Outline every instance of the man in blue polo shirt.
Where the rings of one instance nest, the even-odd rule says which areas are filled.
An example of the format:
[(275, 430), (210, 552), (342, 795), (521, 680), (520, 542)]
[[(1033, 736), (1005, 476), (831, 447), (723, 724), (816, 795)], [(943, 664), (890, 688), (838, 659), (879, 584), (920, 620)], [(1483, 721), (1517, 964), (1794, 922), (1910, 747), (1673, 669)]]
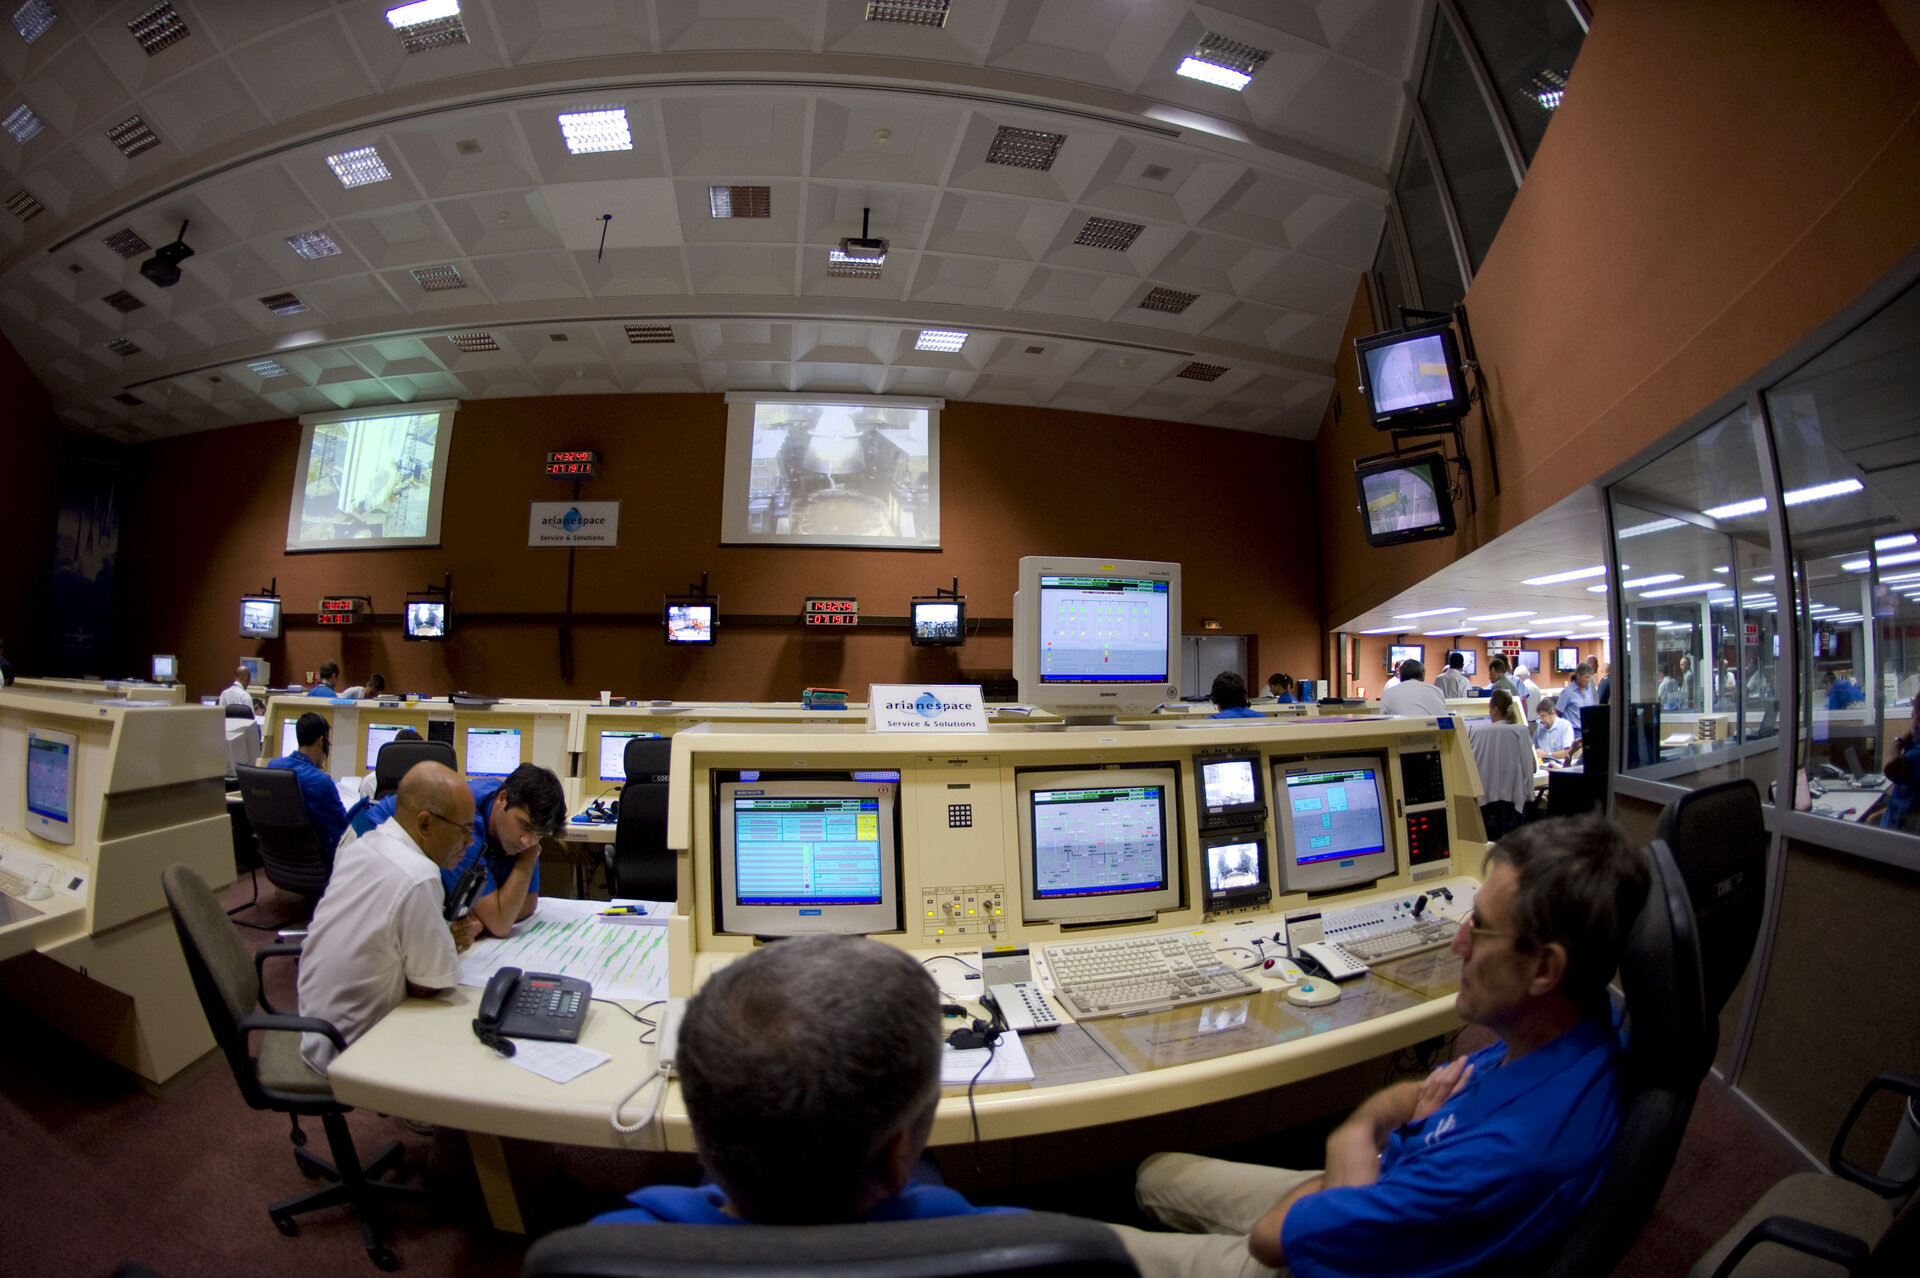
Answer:
[[(474, 827), (467, 851), (455, 866), (441, 870), (445, 890), (451, 893), (475, 858), (485, 857), (482, 885), (469, 915), (487, 935), (506, 937), (515, 923), (530, 916), (538, 905), (541, 838), (558, 838), (567, 813), (564, 792), (554, 772), (531, 763), (522, 764), (506, 777), (468, 778), (475, 805)], [(357, 807), (350, 824), (357, 835), (364, 835), (394, 816), (396, 795)], [(473, 937), (460, 936), (463, 945)]]
[(325, 769), (330, 750), (330, 724), (326, 717), (316, 712), (306, 712), (299, 717), (295, 726), (296, 749), (288, 755), (270, 760), (266, 767), (294, 771), (301, 790), (307, 819), (324, 849), (334, 848), (347, 824), (347, 817), (335, 782)]
[(1452, 945), (1464, 961), (1456, 1007), (1463, 1019), (1493, 1029), (1501, 1042), (1441, 1068), (1422, 1081), (1396, 1084), (1367, 1101), (1327, 1139), (1324, 1172), (1255, 1167), (1181, 1154), (1158, 1154), (1141, 1166), (1136, 1191), (1143, 1209), (1183, 1233), (1164, 1234), (1116, 1226), (1143, 1275), (1430, 1275), (1526, 1273), (1570, 1229), (1604, 1173), (1620, 1118), (1618, 1043), (1605, 990), (1648, 889), (1647, 863), (1616, 826), (1594, 815), (1524, 825), (1495, 843), (1475, 905)]

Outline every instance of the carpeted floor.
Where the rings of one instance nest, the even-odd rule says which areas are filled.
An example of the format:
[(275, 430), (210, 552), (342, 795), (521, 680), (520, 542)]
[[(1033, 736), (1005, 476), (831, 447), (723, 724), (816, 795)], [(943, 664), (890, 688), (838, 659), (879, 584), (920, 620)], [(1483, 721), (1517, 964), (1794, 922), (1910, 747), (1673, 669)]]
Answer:
[[(265, 1203), (310, 1187), (292, 1163), (285, 1117), (248, 1111), (222, 1061), (160, 1100), (147, 1096), (90, 1053), (0, 1005), (8, 1030), (0, 1039), (0, 1157), (7, 1209), (0, 1221), (0, 1275), (106, 1275), (122, 1262), (137, 1261), (168, 1277), (277, 1273), (365, 1275), (375, 1273), (361, 1249), (358, 1228), (343, 1208), (305, 1217), (298, 1238), (281, 1237), (267, 1218)], [(1618, 1273), (1643, 1278), (1677, 1277), (1774, 1182), (1799, 1167), (1776, 1135), (1755, 1123), (1711, 1081), (1704, 1089), (1658, 1211)], [(463, 1143), (415, 1134), (394, 1120), (358, 1110), (348, 1120), (363, 1157), (393, 1138), (407, 1146), (410, 1161), (435, 1164), (436, 1209), (396, 1211), (385, 1236), (406, 1272), (475, 1278), (517, 1274), (527, 1241), (491, 1231), (457, 1157)], [(646, 1179), (690, 1174), (686, 1161), (561, 1147), (551, 1176), (530, 1206), (540, 1232), (585, 1219)], [(1126, 1176), (1093, 1177), (987, 1197), (993, 1200), (1137, 1223)], [(1320, 1133), (1303, 1131), (1294, 1142), (1267, 1140), (1222, 1156), (1295, 1163), (1316, 1148)], [(244, 916), (271, 923), (293, 920), (290, 904), (263, 885), (261, 905)], [(292, 1006), (291, 964), (278, 964), (267, 990), (278, 1005)], [(309, 1146), (324, 1155), (326, 1142), (317, 1122), (308, 1122)], [(1457, 1046), (1465, 1052), (1485, 1042), (1469, 1029)], [(229, 905), (247, 900), (245, 880), (229, 893)], [(249, 944), (263, 944), (271, 933), (247, 931)]]

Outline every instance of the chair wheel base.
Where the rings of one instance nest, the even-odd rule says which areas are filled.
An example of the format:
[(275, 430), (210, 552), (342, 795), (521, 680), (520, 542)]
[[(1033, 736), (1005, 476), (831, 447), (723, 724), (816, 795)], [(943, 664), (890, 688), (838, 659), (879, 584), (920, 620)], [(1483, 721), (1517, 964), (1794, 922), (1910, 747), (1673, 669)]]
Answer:
[(386, 1247), (383, 1246), (368, 1248), (368, 1257), (376, 1267), (384, 1271), (391, 1272), (396, 1271), (399, 1267), (398, 1258)]
[(284, 1235), (288, 1237), (293, 1237), (297, 1236), (299, 1228), (297, 1221), (289, 1215), (273, 1214), (271, 1218), (276, 1228)]

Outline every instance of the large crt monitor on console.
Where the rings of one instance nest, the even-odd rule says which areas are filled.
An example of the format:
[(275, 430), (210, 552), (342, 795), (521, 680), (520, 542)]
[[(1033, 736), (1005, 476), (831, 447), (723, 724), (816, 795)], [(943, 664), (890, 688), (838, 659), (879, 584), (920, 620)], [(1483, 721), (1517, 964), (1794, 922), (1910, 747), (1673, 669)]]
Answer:
[(1116, 713), (1142, 713), (1179, 696), (1171, 670), (1178, 657), (1181, 618), (1180, 565), (1166, 562), (1032, 556), (1019, 560), (1019, 589), (1014, 598), (1014, 663), (1020, 698), (1073, 721), (1110, 722)]
[(1035, 770), (1017, 776), (1023, 916), (1026, 923), (1055, 922), (1064, 924), (1137, 920), (1180, 907), (1181, 893), (1175, 770), (1171, 767), (1135, 767), (1083, 772)]
[(1395, 855), (1388, 833), (1385, 761), (1373, 756), (1277, 760), (1272, 771), (1280, 846), (1279, 869), (1282, 892), (1313, 892), (1364, 885), (1395, 873)]
[(865, 934), (900, 930), (901, 922), (895, 831), (896, 781), (766, 779), (721, 782), (716, 804), (718, 931), (772, 937), (814, 932)]

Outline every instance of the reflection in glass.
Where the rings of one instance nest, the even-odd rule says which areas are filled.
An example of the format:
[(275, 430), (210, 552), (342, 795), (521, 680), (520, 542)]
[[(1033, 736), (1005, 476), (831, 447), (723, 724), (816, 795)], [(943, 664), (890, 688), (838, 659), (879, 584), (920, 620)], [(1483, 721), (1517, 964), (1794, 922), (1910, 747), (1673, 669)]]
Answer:
[(1436, 20), (1419, 96), (1454, 205), (1473, 270), (1478, 270), (1518, 190), (1513, 172), (1465, 52), (1455, 35), (1452, 23), (1443, 17)]
[(1440, 196), (1418, 131), (1409, 136), (1396, 193), (1406, 231), (1422, 308), (1435, 311), (1447, 311), (1464, 296), (1465, 289), (1455, 257)]
[(1497, 88), (1525, 156), (1530, 163), (1565, 92), (1584, 33), (1565, 0), (1459, 0), (1474, 41)]

